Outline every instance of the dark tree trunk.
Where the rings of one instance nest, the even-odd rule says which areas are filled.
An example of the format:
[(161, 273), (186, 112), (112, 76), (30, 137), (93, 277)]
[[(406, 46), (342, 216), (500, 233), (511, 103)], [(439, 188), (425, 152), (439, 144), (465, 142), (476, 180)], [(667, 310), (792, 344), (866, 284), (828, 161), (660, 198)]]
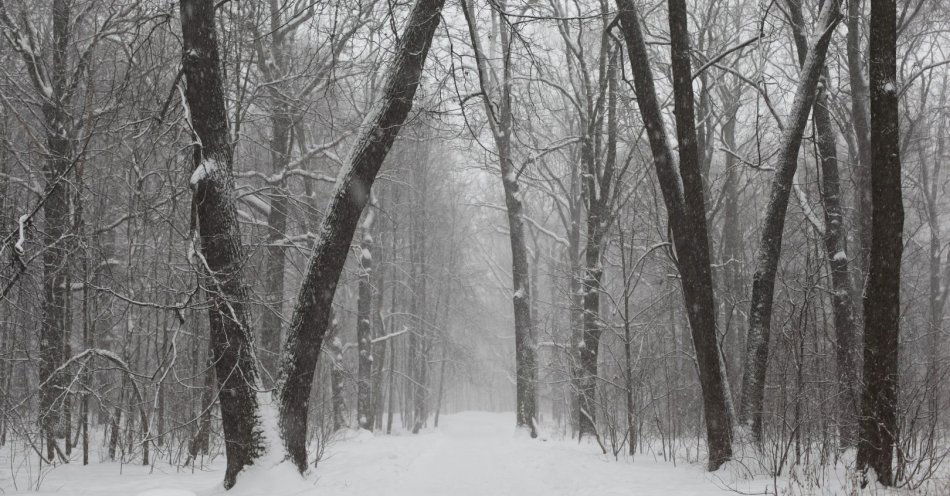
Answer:
[(882, 484), (893, 485), (892, 458), (897, 432), (898, 355), (900, 315), (900, 267), (902, 256), (903, 207), (901, 185), (901, 164), (899, 152), (898, 91), (896, 75), (896, 5), (894, 0), (872, 0), (869, 43), (869, 79), (871, 110), (871, 241), (867, 283), (864, 300), (865, 331), (864, 342), (864, 385), (857, 460), (859, 469), (873, 469)]
[[(839, 442), (842, 447), (853, 447), (856, 441), (859, 381), (856, 356), (855, 330), (852, 298), (853, 290), (849, 264), (847, 238), (845, 230), (837, 156), (837, 144), (835, 131), (828, 103), (828, 95), (824, 85), (819, 84), (812, 112), (822, 177), (822, 200), (824, 208), (825, 231), (823, 235), (832, 279), (832, 303), (835, 327), (836, 364), (838, 377), (837, 407)], [(808, 51), (800, 0), (789, 0), (793, 33), (800, 62), (804, 64)], [(827, 67), (821, 72), (825, 82), (831, 81)]]
[(361, 130), (347, 163), (346, 169), (327, 208), (319, 239), (311, 257), (288, 331), (281, 363), (278, 396), (280, 433), (289, 458), (302, 471), (307, 469), (306, 441), (309, 397), (317, 360), (328, 328), (330, 310), (337, 285), (360, 215), (369, 198), (369, 192), (384, 159), (409, 113), (435, 29), (439, 23), (443, 0), (418, 0), (410, 13), (405, 29), (396, 47), (382, 95)]
[(645, 126), (673, 237), (684, 300), (696, 352), (706, 424), (709, 455), (708, 469), (715, 470), (732, 457), (732, 424), (716, 331), (716, 310), (713, 294), (704, 193), (696, 142), (689, 54), (689, 40), (686, 21), (686, 8), (683, 0), (670, 0), (670, 14), (675, 108), (680, 156), (680, 172), (676, 171), (672, 151), (668, 144), (662, 116), (654, 87), (653, 76), (637, 10), (631, 0), (617, 0), (621, 28), (627, 45), (638, 105)]
[(207, 368), (204, 374), (204, 378), (197, 419), (197, 427), (189, 445), (189, 460), (184, 464), (193, 463), (199, 454), (207, 454), (210, 447), (210, 433), (212, 426), (212, 410), (215, 402), (213, 392), (215, 388), (215, 378), (214, 365), (212, 361), (212, 356), (209, 344), (209, 350), (206, 362)]
[(72, 145), (70, 141), (71, 120), (66, 111), (66, 96), (68, 52), (70, 40), (71, 2), (64, 0), (55, 0), (52, 5), (53, 44), (48, 77), (45, 69), (38, 69), (41, 62), (31, 58), (27, 53), (22, 53), (42, 102), (42, 110), (46, 132), (47, 157), (43, 170), (47, 195), (43, 210), (45, 218), (45, 227), (42, 232), (43, 256), (43, 300), (39, 344), (39, 378), (41, 385), (39, 397), (40, 424), (46, 444), (47, 460), (52, 461), (56, 453), (56, 438), (62, 437), (64, 424), (69, 421), (64, 411), (66, 388), (65, 375), (50, 376), (65, 361), (68, 347), (68, 298), (70, 246), (70, 184), (66, 177), (72, 165)]
[[(478, 68), (479, 81), (483, 92), (483, 102), (489, 119), (498, 157), (505, 200), (512, 260), (512, 301), (514, 314), (516, 369), (516, 426), (530, 430), (531, 437), (536, 437), (537, 395), (537, 364), (535, 339), (531, 311), (531, 293), (530, 274), (524, 224), (524, 207), (518, 179), (518, 174), (513, 163), (512, 144), (513, 120), (511, 103), (511, 81), (512, 77), (511, 56), (512, 48), (510, 26), (505, 22), (500, 23), (500, 38), (502, 50), (502, 74), (500, 83), (496, 89), (489, 84), (486, 66), (487, 61), (478, 38), (472, 6), (464, 2), (463, 8)], [(501, 7), (503, 11), (506, 4), (503, 0)], [(497, 102), (490, 101), (493, 96), (497, 98)]]
[(782, 246), (784, 223), (798, 161), (799, 150), (809, 114), (815, 102), (816, 92), (833, 30), (838, 20), (838, 9), (837, 0), (830, 0), (824, 6), (818, 21), (818, 40), (808, 53), (802, 65), (802, 73), (787, 125), (783, 130), (779, 146), (778, 157), (761, 235), (759, 253), (753, 278), (745, 361), (739, 416), (740, 425), (751, 427), (754, 440), (761, 441), (765, 381), (768, 364), (768, 355), (775, 280)]
[(248, 290), (244, 282), (243, 267), (246, 262), (234, 200), (234, 184), (232, 170), (232, 151), (223, 91), (223, 85), (215, 26), (215, 2), (211, 0), (181, 0), (181, 19), (183, 42), (182, 66), (186, 88), (185, 94), (197, 145), (194, 150), (192, 221), (200, 239), (200, 247), (196, 247), (197, 261), (210, 302), (209, 315), (213, 358), (220, 387), (219, 398), (227, 459), (227, 468), (224, 481), (225, 488), (233, 487), (239, 472), (265, 452), (265, 442), (260, 423), (257, 393), (260, 388), (252, 335), (247, 314)]
[[(600, 312), (600, 300), (603, 274), (602, 261), (603, 243), (612, 219), (612, 202), (614, 191), (617, 139), (615, 56), (609, 53), (604, 77), (607, 93), (607, 148), (602, 167), (598, 167), (598, 161), (595, 140), (601, 129), (596, 120), (587, 118), (587, 134), (582, 153), (585, 169), (582, 182), (582, 190), (586, 205), (586, 239), (583, 290), (583, 314), (582, 327), (583, 331), (578, 358), (582, 372), (578, 436), (597, 435), (596, 426), (597, 412), (596, 393), (597, 387), (599, 346), (603, 328)], [(609, 39), (605, 36), (601, 42), (607, 45)]]

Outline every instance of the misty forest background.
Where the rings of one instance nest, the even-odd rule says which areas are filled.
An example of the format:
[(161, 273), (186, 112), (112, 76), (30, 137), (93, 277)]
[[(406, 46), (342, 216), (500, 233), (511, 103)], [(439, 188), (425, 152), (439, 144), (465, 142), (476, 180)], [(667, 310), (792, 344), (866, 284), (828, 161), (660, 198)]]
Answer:
[(470, 410), (512, 411), (529, 435), (585, 438), (613, 457), (643, 453), (718, 467), (751, 445), (758, 468), (771, 474), (836, 463), (848, 449), (885, 484), (917, 487), (944, 468), (950, 448), (950, 352), (944, 319), (950, 286), (947, 189), (950, 184), (950, 4), (939, 0), (650, 0), (250, 1), (4, 0), (0, 13), (0, 443), (38, 464), (122, 462), (202, 466), (215, 456), (227, 455), (226, 486), (266, 451), (264, 422), (275, 415), (285, 456), (303, 470), (317, 462), (335, 431), (351, 426), (387, 433), (436, 428), (441, 414)]

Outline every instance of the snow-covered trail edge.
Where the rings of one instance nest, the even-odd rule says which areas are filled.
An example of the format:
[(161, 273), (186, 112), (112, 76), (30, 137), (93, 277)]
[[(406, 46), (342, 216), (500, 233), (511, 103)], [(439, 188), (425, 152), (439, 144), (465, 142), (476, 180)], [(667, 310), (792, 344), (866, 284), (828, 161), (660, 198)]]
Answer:
[[(72, 465), (59, 467), (45, 476), (39, 494), (84, 496), (88, 495), (175, 496), (247, 495), (286, 496), (305, 494), (325, 496), (361, 496), (379, 494), (390, 496), (417, 496), (440, 495), (463, 496), (531, 496), (694, 495), (698, 496), (732, 494), (716, 476), (706, 473), (700, 465), (674, 465), (643, 456), (632, 462), (601, 455), (595, 445), (572, 442), (534, 440), (515, 432), (513, 414), (468, 412), (442, 417), (439, 429), (429, 429), (418, 435), (402, 434), (389, 436), (350, 431), (329, 446), (318, 468), (305, 479), (296, 476), (289, 464), (254, 468), (241, 476), (235, 488), (226, 492), (221, 487), (222, 459), (205, 472), (176, 472), (176, 468), (157, 464), (154, 468), (126, 465), (121, 468), (115, 463), (94, 463), (89, 466)], [(20, 494), (5, 486), (6, 493)]]

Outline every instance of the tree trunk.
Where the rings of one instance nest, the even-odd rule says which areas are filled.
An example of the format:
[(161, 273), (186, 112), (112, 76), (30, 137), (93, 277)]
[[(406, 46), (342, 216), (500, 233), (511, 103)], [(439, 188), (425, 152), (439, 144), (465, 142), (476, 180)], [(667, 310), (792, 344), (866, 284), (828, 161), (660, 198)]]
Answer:
[(39, 340), (39, 380), (41, 384), (39, 399), (40, 424), (46, 444), (47, 460), (53, 461), (56, 450), (56, 438), (62, 437), (64, 422), (70, 421), (63, 413), (66, 390), (65, 378), (61, 375), (51, 378), (51, 374), (65, 361), (68, 344), (68, 305), (70, 230), (70, 185), (66, 176), (72, 166), (71, 124), (65, 108), (68, 48), (70, 41), (71, 1), (55, 0), (52, 5), (53, 42), (50, 73), (44, 80), (45, 71), (33, 69), (33, 64), (40, 64), (24, 52), (24, 58), (35, 79), (34, 83), (42, 101), (42, 110), (46, 132), (47, 157), (43, 170), (47, 195), (43, 210), (45, 218), (45, 227), (42, 232), (43, 256), (43, 293), (42, 316)]
[(332, 427), (333, 431), (338, 431), (346, 427), (345, 415), (346, 411), (344, 392), (344, 381), (346, 372), (343, 361), (343, 343), (341, 338), (338, 319), (331, 313), (331, 319), (330, 328), (327, 333), (330, 338), (330, 344), (327, 350), (331, 357), (330, 366), (331, 403), (332, 415)]
[(873, 469), (882, 485), (893, 485), (892, 456), (898, 428), (897, 418), (898, 360), (900, 314), (900, 267), (902, 256), (903, 213), (899, 148), (898, 92), (896, 74), (896, 5), (894, 0), (872, 0), (869, 43), (869, 79), (871, 110), (871, 242), (867, 284), (864, 300), (865, 331), (864, 342), (864, 385), (857, 459), (858, 469)]
[(426, 422), (426, 408), (429, 393), (427, 379), (428, 364), (429, 328), (427, 295), (428, 277), (427, 237), (428, 223), (427, 206), (428, 196), (428, 149), (421, 145), (425, 150), (413, 166), (412, 175), (413, 192), (410, 242), (411, 278), (410, 314), (413, 327), (409, 337), (409, 359), (411, 399), (411, 415), (408, 420), (413, 434), (417, 434)]
[[(262, 317), (261, 340), (263, 357), (261, 363), (267, 383), (272, 383), (276, 377), (279, 361), (281, 332), (283, 321), (284, 282), (285, 274), (285, 242), (289, 201), (284, 189), (283, 181), (275, 184), (267, 220), (267, 230), (268, 234), (264, 275), (264, 296), (265, 306)], [(272, 118), (272, 136), (271, 141), (272, 169), (275, 174), (285, 170), (290, 158), (290, 142), (291, 122), (286, 105), (278, 105)]]
[[(853, 447), (856, 441), (859, 380), (857, 368), (854, 318), (852, 297), (853, 289), (849, 266), (847, 238), (844, 226), (844, 216), (841, 204), (841, 190), (837, 157), (837, 144), (825, 86), (830, 79), (827, 67), (821, 72), (826, 84), (819, 84), (813, 109), (813, 119), (822, 177), (822, 200), (824, 208), (825, 231), (823, 235), (832, 279), (832, 303), (835, 326), (836, 363), (838, 379), (837, 405), (839, 442), (842, 447)], [(800, 62), (804, 64), (808, 51), (800, 0), (790, 0), (789, 5), (793, 32)]]
[(219, 395), (227, 461), (224, 483), (225, 488), (233, 487), (239, 472), (263, 454), (266, 445), (260, 422), (260, 407), (257, 396), (260, 386), (246, 306), (248, 302), (248, 289), (244, 282), (243, 267), (246, 262), (234, 200), (233, 159), (224, 98), (214, 14), (215, 2), (211, 0), (181, 0), (181, 20), (183, 39), (182, 65), (186, 86), (185, 96), (196, 143), (193, 162), (195, 169), (190, 182), (194, 193), (192, 205), (192, 221), (200, 239), (200, 247), (196, 247), (197, 261), (210, 302), (209, 308), (211, 349), (220, 388)]
[[(510, 28), (507, 22), (500, 22), (500, 39), (503, 53), (501, 81), (497, 88), (490, 86), (486, 67), (487, 61), (478, 38), (472, 6), (463, 0), (463, 13), (466, 19), (478, 69), (478, 75), (483, 94), (483, 101), (496, 147), (504, 193), (512, 258), (512, 298), (515, 332), (516, 378), (516, 427), (529, 429), (532, 438), (537, 437), (536, 425), (537, 407), (537, 369), (536, 348), (531, 311), (531, 289), (527, 247), (524, 229), (524, 208), (518, 177), (513, 163), (511, 142), (512, 134), (511, 81), (512, 77)], [(496, 96), (499, 101), (492, 103), (491, 96)], [(502, 1), (500, 9), (504, 10), (506, 2)]]
[(329, 322), (329, 313), (337, 285), (360, 215), (369, 198), (369, 192), (384, 159), (409, 113), (435, 29), (438, 25), (444, 0), (418, 0), (412, 10), (391, 62), (382, 97), (376, 103), (361, 129), (343, 175), (326, 210), (319, 239), (314, 248), (294, 310), (283, 351), (277, 399), (279, 404), (279, 428), (289, 459), (302, 471), (307, 469), (306, 440), (309, 398), (316, 365)]
[(851, 116), (858, 155), (854, 161), (853, 179), (855, 184), (854, 198), (855, 202), (854, 211), (855, 250), (858, 255), (855, 269), (858, 274), (857, 282), (858, 289), (863, 289), (868, 268), (871, 230), (871, 191), (870, 180), (871, 154), (868, 86), (865, 80), (863, 65), (865, 59), (861, 41), (861, 29), (864, 17), (861, 0), (848, 0), (847, 32), (846, 47), (848, 75), (851, 88), (850, 94), (851, 102)]
[[(603, 274), (602, 261), (603, 243), (610, 223), (617, 141), (615, 58), (613, 54), (606, 53), (607, 65), (604, 76), (607, 95), (607, 148), (602, 167), (598, 167), (598, 155), (594, 141), (600, 130), (596, 120), (585, 116), (582, 120), (587, 121), (587, 137), (582, 148), (582, 155), (585, 168), (582, 183), (582, 193), (587, 207), (585, 261), (583, 288), (583, 333), (578, 358), (582, 371), (579, 428), (578, 435), (596, 435), (596, 392), (597, 388), (599, 345), (604, 326), (600, 313), (600, 300)], [(605, 36), (601, 43), (610, 43)]]
[(696, 142), (685, 4), (682, 0), (670, 0), (671, 51), (673, 63), (674, 95), (680, 158), (680, 172), (675, 171), (672, 151), (668, 144), (662, 116), (654, 87), (653, 76), (637, 10), (631, 0), (617, 0), (621, 28), (627, 45), (638, 105), (646, 130), (672, 233), (687, 315), (691, 328), (699, 371), (704, 413), (706, 419), (709, 456), (708, 469), (715, 470), (732, 457), (732, 425), (716, 330), (716, 310), (710, 269), (704, 193)]
[(374, 241), (371, 231), (375, 214), (371, 208), (367, 213), (361, 227), (362, 231), (360, 266), (358, 286), (357, 321), (358, 368), (357, 379), (357, 412), (358, 424), (360, 428), (372, 431), (375, 423), (375, 413), (373, 405), (372, 380), (374, 360), (372, 340), (372, 313), (374, 298), (374, 291), (372, 286)]
[(782, 245), (785, 217), (797, 167), (799, 150), (810, 111), (814, 104), (818, 85), (833, 30), (838, 20), (838, 9), (837, 0), (832, 0), (825, 3), (818, 22), (818, 39), (802, 65), (802, 73), (786, 128), (782, 132), (776, 166), (760, 240), (759, 254), (753, 279), (745, 363), (739, 413), (740, 425), (751, 427), (753, 439), (760, 442), (762, 435), (762, 418), (775, 281)]

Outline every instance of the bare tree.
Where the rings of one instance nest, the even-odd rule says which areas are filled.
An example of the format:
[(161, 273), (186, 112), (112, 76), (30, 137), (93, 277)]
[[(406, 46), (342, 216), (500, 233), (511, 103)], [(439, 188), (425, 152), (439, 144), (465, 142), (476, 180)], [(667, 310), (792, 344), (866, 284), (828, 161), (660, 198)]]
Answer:
[(691, 329), (698, 362), (709, 451), (708, 469), (715, 470), (732, 457), (732, 421), (716, 331), (716, 312), (710, 268), (703, 181), (699, 168), (693, 109), (692, 77), (689, 58), (689, 42), (685, 1), (671, 0), (669, 12), (674, 79), (674, 93), (680, 161), (679, 172), (674, 167), (675, 161), (667, 140), (663, 119), (655, 91), (652, 72), (637, 9), (630, 0), (617, 0), (620, 24), (627, 45), (638, 105), (646, 130), (672, 233), (686, 311)]
[(389, 71), (380, 96), (363, 124), (326, 212), (318, 242), (315, 246), (297, 300), (281, 359), (280, 378), (276, 395), (279, 404), (280, 432), (290, 460), (302, 471), (307, 468), (306, 437), (310, 390), (320, 349), (329, 324), (329, 313), (341, 271), (363, 209), (369, 200), (370, 190), (380, 167), (410, 111), (435, 29), (439, 23), (443, 0), (418, 0), (412, 9), (389, 66)]
[(519, 179), (521, 171), (516, 169), (512, 154), (513, 125), (512, 106), (512, 30), (504, 13), (508, 2), (502, 1), (498, 5), (501, 58), (501, 69), (500, 74), (490, 65), (481, 44), (476, 26), (475, 13), (468, 0), (461, 1), (476, 62), (481, 95), (496, 149), (504, 192), (512, 259), (512, 301), (515, 318), (516, 376), (517, 390), (516, 425), (529, 429), (533, 438), (537, 436), (536, 424), (537, 394), (536, 386), (537, 368), (536, 348), (532, 321), (530, 275), (524, 225), (524, 207)]
[(857, 461), (860, 470), (872, 469), (881, 484), (894, 485), (892, 458), (898, 431), (897, 413), (898, 355), (901, 311), (900, 298), (900, 278), (903, 247), (903, 226), (904, 214), (901, 189), (900, 128), (898, 120), (898, 95), (896, 61), (897, 29), (897, 9), (894, 0), (872, 0), (869, 45), (869, 83), (871, 107), (871, 240), (867, 284), (864, 300), (865, 331), (864, 344), (864, 384)]
[(811, 109), (814, 105), (819, 81), (832, 34), (838, 22), (838, 2), (834, 0), (824, 3), (818, 23), (818, 40), (808, 53), (802, 65), (802, 76), (798, 86), (788, 123), (783, 132), (779, 145), (778, 158), (760, 240), (759, 254), (753, 279), (745, 363), (739, 413), (739, 423), (751, 427), (753, 439), (762, 440), (762, 413), (768, 357), (775, 279), (781, 252), (786, 213), (798, 162), (799, 149)]

